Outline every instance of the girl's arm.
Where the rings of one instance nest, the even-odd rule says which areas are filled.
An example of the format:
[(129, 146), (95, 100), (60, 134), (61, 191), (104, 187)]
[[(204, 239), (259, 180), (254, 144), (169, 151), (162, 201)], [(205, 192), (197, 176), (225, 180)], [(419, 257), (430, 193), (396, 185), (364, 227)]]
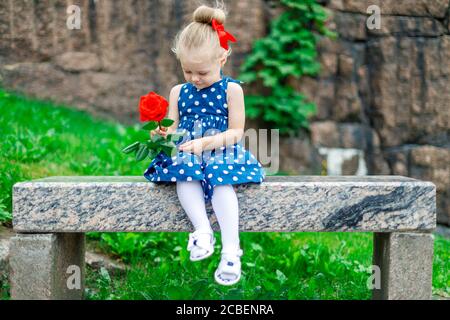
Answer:
[(179, 122), (179, 121), (178, 99), (182, 85), (183, 84), (178, 84), (171, 89), (169, 97), (169, 109), (168, 113), (167, 118), (174, 120), (174, 122), (168, 129), (167, 133), (171, 133), (175, 132), (178, 126)]
[(201, 138), (203, 147), (201, 148), (204, 150), (212, 150), (224, 146), (232, 145), (238, 142), (242, 139), (244, 133), (245, 119), (245, 110), (244, 95), (242, 87), (238, 84), (231, 81), (228, 85), (227, 94), (228, 116), (228, 130), (216, 135)]

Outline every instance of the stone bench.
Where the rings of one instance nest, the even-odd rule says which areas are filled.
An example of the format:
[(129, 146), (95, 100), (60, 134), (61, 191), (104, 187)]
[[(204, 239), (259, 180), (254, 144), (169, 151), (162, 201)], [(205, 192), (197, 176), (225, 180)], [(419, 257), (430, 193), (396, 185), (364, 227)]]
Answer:
[[(436, 226), (435, 198), (437, 189), (433, 183), (400, 176), (270, 176), (260, 185), (250, 184), (237, 186), (240, 209), (240, 230), (255, 232), (374, 232), (373, 265), (378, 266), (381, 286), (373, 289), (373, 299), (431, 299), (432, 264), (433, 258), (433, 231)], [(53, 177), (18, 183), (13, 186), (13, 227), (16, 234), (12, 239), (10, 248), (11, 288), (11, 299), (83, 299), (85, 270), (84, 264), (85, 242), (84, 233), (94, 231), (106, 232), (193, 231), (191, 225), (179, 203), (173, 184), (154, 185), (141, 177), (126, 176), (118, 177), (79, 176), (75, 177)], [(77, 288), (72, 281), (76, 273), (72, 266), (79, 266), (80, 284)], [(215, 231), (219, 230), (214, 215), (209, 215)], [(208, 212), (213, 212), (209, 203)]]

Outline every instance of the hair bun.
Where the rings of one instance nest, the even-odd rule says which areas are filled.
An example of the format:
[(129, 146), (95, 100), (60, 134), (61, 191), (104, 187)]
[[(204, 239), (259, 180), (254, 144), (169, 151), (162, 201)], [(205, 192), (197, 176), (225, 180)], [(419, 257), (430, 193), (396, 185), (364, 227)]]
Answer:
[(195, 10), (193, 16), (193, 21), (195, 22), (207, 24), (211, 23), (213, 18), (214, 19), (221, 24), (225, 23), (226, 15), (226, 14), (223, 9), (219, 8), (215, 8), (209, 7), (205, 5), (202, 5)]

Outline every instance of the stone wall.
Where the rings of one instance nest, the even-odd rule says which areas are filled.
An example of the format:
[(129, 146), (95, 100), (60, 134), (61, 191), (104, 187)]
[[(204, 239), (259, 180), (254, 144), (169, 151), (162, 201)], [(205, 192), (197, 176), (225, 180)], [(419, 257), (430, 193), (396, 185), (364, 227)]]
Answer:
[[(408, 176), (433, 182), (437, 185), (439, 222), (450, 224), (450, 47), (449, 0), (425, 1), (420, 0), (390, 1), (331, 0), (325, 1), (333, 16), (330, 26), (339, 33), (338, 41), (323, 40), (320, 44), (320, 53), (323, 69), (319, 78), (306, 78), (297, 83), (298, 89), (306, 93), (318, 106), (318, 114), (313, 120), (311, 127), (311, 143), (320, 154), (335, 160), (343, 159), (341, 174), (353, 174), (366, 170), (368, 175), (389, 174)], [(370, 30), (366, 27), (367, 9), (372, 4), (378, 5), (381, 10), (381, 29)], [(364, 156), (364, 164), (356, 160), (359, 154)], [(350, 155), (345, 160), (345, 151)]]
[[(138, 96), (151, 90), (167, 96), (171, 87), (183, 79), (179, 64), (170, 50), (173, 38), (183, 25), (189, 23), (198, 1), (140, 0), (131, 1), (89, 0), (48, 0), (38, 1), (26, 0), (14, 1), (0, 1), (0, 74), (3, 85), (40, 98), (53, 99), (87, 110), (95, 115), (110, 116), (128, 124), (138, 122), (137, 107)], [(230, 14), (227, 24), (239, 40), (239, 45), (234, 48), (233, 58), (223, 71), (234, 76), (246, 53), (250, 50), (253, 39), (263, 36), (266, 27), (264, 2), (259, 0), (241, 1), (226, 1)], [(69, 30), (66, 25), (67, 15), (66, 10), (71, 3), (81, 7), (81, 29)]]
[[(438, 186), (438, 222), (450, 224), (450, 47), (449, 0), (369, 0), (320, 0), (333, 13), (329, 25), (340, 34), (337, 40), (322, 39), (319, 44), (322, 72), (317, 78), (305, 78), (292, 84), (318, 104), (318, 114), (312, 120), (310, 133), (300, 132), (300, 137), (282, 138), (280, 144), (281, 171), (299, 174), (394, 174), (432, 181)], [(167, 96), (171, 86), (184, 80), (178, 63), (170, 49), (172, 40), (178, 30), (187, 22), (199, 1), (138, 0), (121, 2), (104, 0), (71, 0), (17, 1), (0, 1), (0, 80), (3, 86), (37, 97), (66, 103), (94, 114), (119, 120), (125, 124), (138, 123), (137, 97), (151, 90)], [(225, 1), (230, 13), (227, 28), (239, 39), (224, 73), (238, 77), (238, 68), (249, 51), (254, 40), (265, 35), (269, 21), (280, 12), (278, 2), (266, 0)], [(82, 17), (81, 30), (69, 30), (66, 26), (66, 9), (71, 3), (81, 6)], [(373, 3), (381, 8), (381, 29), (371, 31), (366, 27), (367, 9)], [(259, 126), (257, 122), (247, 120), (247, 127)]]

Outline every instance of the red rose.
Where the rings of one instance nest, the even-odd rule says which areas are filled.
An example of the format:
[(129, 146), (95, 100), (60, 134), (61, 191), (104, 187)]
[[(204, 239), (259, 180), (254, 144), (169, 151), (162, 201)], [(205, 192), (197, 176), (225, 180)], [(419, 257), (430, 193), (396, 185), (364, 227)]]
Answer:
[(141, 122), (150, 121), (155, 121), (159, 122), (166, 116), (167, 110), (169, 104), (166, 99), (153, 92), (149, 92), (146, 96), (141, 96), (139, 104), (140, 120)]

